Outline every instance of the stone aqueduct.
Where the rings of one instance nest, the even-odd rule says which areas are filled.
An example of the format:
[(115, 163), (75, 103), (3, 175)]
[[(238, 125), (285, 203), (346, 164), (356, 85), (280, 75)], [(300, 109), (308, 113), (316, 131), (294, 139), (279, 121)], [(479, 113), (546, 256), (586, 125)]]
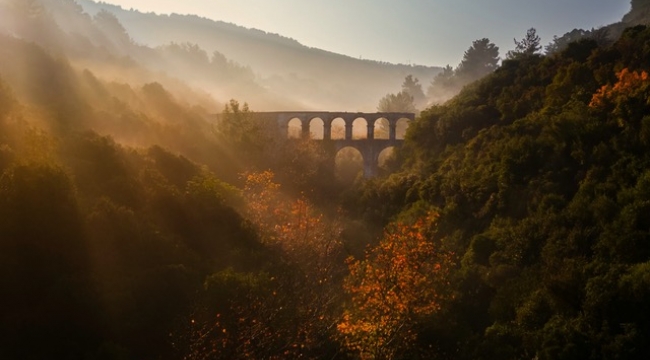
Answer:
[[(290, 136), (290, 122), (299, 119), (301, 130), (301, 138), (310, 138), (310, 126), (313, 120), (320, 119), (323, 125), (322, 139), (316, 139), (328, 145), (333, 151), (333, 158), (342, 148), (351, 147), (357, 149), (363, 157), (364, 177), (374, 177), (377, 173), (380, 152), (388, 148), (401, 146), (403, 140), (397, 137), (397, 124), (401, 120), (413, 121), (416, 115), (412, 113), (370, 113), (348, 112), (254, 112), (256, 119), (275, 124), (279, 136), (289, 140)], [(375, 123), (381, 119), (385, 119), (388, 123), (388, 139), (375, 138)], [(366, 136), (362, 138), (355, 138), (353, 131), (353, 123), (358, 119), (365, 120), (367, 128)], [(345, 134), (343, 138), (332, 138), (332, 123), (338, 119), (342, 119), (345, 125)]]

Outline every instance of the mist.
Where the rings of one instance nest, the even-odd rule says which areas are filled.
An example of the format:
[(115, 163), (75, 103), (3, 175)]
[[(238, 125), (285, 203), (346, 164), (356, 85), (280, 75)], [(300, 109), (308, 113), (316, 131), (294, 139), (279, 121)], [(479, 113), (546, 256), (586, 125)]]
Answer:
[[(238, 99), (257, 111), (300, 110), (329, 111), (376, 111), (378, 99), (398, 88), (405, 76), (411, 75), (421, 80), (423, 84), (429, 84), (441, 69), (433, 67), (400, 65), (357, 59), (303, 46), (293, 40), (276, 35), (192, 16), (145, 14), (87, 0), (66, 1), (19, 2), (4, 0), (5, 8), (4, 34), (34, 42), (49, 51), (60, 54), (78, 71), (88, 70), (98, 79), (138, 86), (157, 81), (179, 100), (191, 105), (199, 103), (210, 111), (218, 112), (229, 99)], [(30, 4), (41, 4), (42, 10), (30, 9)]]
[[(288, 104), (295, 110), (374, 111), (379, 98), (397, 87), (406, 75), (411, 74), (428, 83), (441, 69), (433, 67), (400, 65), (358, 59), (304, 46), (294, 40), (278, 35), (194, 16), (144, 14), (136, 11), (128, 11), (115, 6), (84, 0), (79, 2), (92, 15), (107, 9), (116, 16), (136, 42), (155, 48), (168, 46), (172, 44), (188, 44), (201, 50), (210, 57), (215, 53), (225, 56), (230, 64), (248, 70), (248, 80), (254, 81), (261, 89), (249, 89), (241, 95), (248, 95), (245, 99), (255, 109), (261, 111), (284, 110)], [(263, 93), (262, 89), (276, 97), (287, 99), (290, 104), (275, 103), (266, 99), (257, 100)], [(180, 71), (188, 79), (197, 79), (191, 74)], [(207, 73), (201, 69), (200, 79), (204, 79)]]

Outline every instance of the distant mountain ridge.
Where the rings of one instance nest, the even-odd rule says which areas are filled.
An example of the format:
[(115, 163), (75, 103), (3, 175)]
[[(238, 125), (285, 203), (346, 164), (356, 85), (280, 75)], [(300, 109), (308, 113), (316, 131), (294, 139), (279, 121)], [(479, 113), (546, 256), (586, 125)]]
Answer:
[(631, 8), (630, 12), (623, 17), (622, 21), (625, 25), (629, 26), (640, 25), (646, 25), (650, 24), (650, 1), (646, 0), (631, 0)]
[(556, 36), (546, 49), (548, 53), (557, 52), (565, 48), (571, 42), (586, 38), (595, 40), (603, 44), (608, 43), (612, 43), (618, 39), (626, 28), (641, 25), (650, 25), (650, 0), (630, 0), (631, 7), (630, 11), (624, 15), (621, 21), (595, 28), (589, 29), (575, 29), (560, 36)]
[[(397, 91), (405, 76), (411, 74), (426, 85), (442, 68), (417, 65), (395, 64), (355, 58), (305, 46), (293, 39), (220, 21), (215, 21), (194, 15), (160, 15), (124, 9), (118, 6), (86, 0), (76, 0), (91, 16), (103, 10), (114, 14), (135, 42), (153, 47), (176, 43), (194, 43), (210, 54), (216, 51), (239, 64), (250, 67), (257, 76), (256, 81), (271, 91), (285, 95), (296, 92), (305, 98), (306, 107), (334, 106), (338, 103), (347, 110), (375, 110), (378, 100), (387, 93)], [(327, 109), (312, 108), (319, 111)], [(353, 102), (346, 100), (352, 98)]]

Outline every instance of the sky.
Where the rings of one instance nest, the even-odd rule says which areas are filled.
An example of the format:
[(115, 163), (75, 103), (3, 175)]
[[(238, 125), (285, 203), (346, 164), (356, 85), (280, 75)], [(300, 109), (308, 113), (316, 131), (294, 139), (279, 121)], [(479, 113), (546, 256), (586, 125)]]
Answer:
[(545, 45), (552, 41), (554, 35), (560, 36), (576, 28), (591, 29), (619, 21), (630, 8), (630, 0), (327, 0), (101, 0), (128, 9), (136, 9), (143, 12), (191, 14), (257, 29), (295, 39), (305, 45), (359, 58), (396, 63), (428, 65), (432, 66), (457, 65), (473, 40), (487, 38), (498, 46), (502, 57), (514, 47), (514, 38), (521, 39), (529, 28), (534, 27)]

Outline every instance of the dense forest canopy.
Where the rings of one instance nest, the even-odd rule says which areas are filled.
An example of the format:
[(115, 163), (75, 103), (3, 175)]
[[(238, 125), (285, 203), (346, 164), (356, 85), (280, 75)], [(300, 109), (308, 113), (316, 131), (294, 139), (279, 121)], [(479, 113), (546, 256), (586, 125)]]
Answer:
[(513, 358), (562, 359), (643, 359), (650, 355), (650, 119), (650, 28), (646, 28), (647, 1), (632, 1), (632, 12), (608, 30), (577, 31), (556, 39), (544, 55), (532, 29), (519, 41), (523, 46), (503, 59), (488, 38), (473, 42), (457, 68), (446, 67), (427, 94), (448, 97), (437, 89), (461, 91), (448, 101), (428, 107), (418, 77), (406, 75), (400, 92), (380, 99), (380, 106), (416, 106), (423, 112), (409, 128), (404, 144), (375, 179), (337, 175), (327, 149), (310, 140), (276, 141), (255, 120), (254, 111), (244, 102), (210, 95), (149, 65), (161, 62), (177, 67), (200, 63), (225, 90), (255, 85), (247, 68), (192, 44), (171, 44), (154, 49), (137, 44), (113, 14), (104, 11), (90, 17), (74, 0), (0, 0), (0, 288), (0, 359), (490, 359)]

